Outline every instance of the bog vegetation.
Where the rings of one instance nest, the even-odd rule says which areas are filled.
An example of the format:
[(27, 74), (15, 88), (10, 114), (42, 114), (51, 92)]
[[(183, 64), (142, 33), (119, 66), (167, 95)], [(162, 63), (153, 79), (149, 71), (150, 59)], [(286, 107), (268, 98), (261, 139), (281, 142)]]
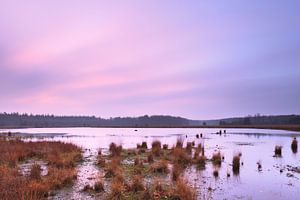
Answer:
[[(47, 197), (53, 190), (62, 188), (68, 185), (71, 185), (76, 178), (77, 173), (76, 168), (77, 163), (82, 160), (81, 150), (76, 145), (59, 142), (24, 142), (17, 138), (12, 138), (0, 137), (0, 193), (1, 199), (42, 199)], [(42, 170), (40, 165), (34, 163), (31, 167), (29, 175), (23, 175), (20, 171), (19, 164), (30, 159), (37, 160), (42, 160), (46, 162), (48, 171), (47, 175), (42, 176), (41, 174)]]

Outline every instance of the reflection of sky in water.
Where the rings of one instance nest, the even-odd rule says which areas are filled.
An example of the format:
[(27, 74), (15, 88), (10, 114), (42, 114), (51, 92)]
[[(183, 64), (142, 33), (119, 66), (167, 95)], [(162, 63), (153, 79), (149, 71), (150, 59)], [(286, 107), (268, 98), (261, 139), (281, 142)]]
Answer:
[[(192, 184), (202, 189), (204, 194), (208, 193), (206, 189), (210, 186), (217, 189), (213, 193), (214, 199), (222, 199), (226, 198), (231, 199), (241, 198), (266, 199), (297, 199), (297, 188), (300, 188), (299, 178), (299, 174), (294, 174), (295, 177), (289, 178), (285, 175), (289, 172), (286, 170), (280, 174), (279, 169), (287, 165), (296, 166), (300, 166), (300, 159), (298, 154), (293, 154), (291, 150), (291, 142), (294, 136), (297, 136), (297, 132), (278, 130), (252, 129), (227, 129), (227, 134), (220, 135), (212, 134), (220, 130), (218, 129), (140, 129), (134, 132), (134, 129), (118, 128), (113, 129), (109, 128), (40, 128), (35, 129), (16, 129), (10, 131), (35, 134), (56, 133), (67, 133), (60, 136), (45, 139), (49, 140), (71, 142), (83, 147), (92, 149), (105, 148), (112, 142), (122, 144), (124, 148), (132, 148), (143, 141), (147, 141), (149, 148), (152, 141), (158, 139), (164, 144), (168, 144), (170, 147), (174, 145), (178, 137), (184, 138), (185, 142), (190, 141), (194, 141), (205, 145), (205, 155), (210, 158), (213, 152), (218, 148), (225, 157), (225, 159), (219, 171), (220, 178), (216, 180), (212, 175), (213, 167), (209, 162), (206, 166), (206, 170), (200, 172), (193, 169), (187, 170), (187, 177)], [(227, 178), (226, 173), (231, 171), (232, 156), (237, 152), (242, 152), (241, 160), (244, 164), (241, 168), (239, 176)], [(283, 158), (273, 158), (275, 145), (279, 145), (283, 146)], [(262, 172), (258, 172), (256, 164), (259, 160), (262, 164)], [(195, 134), (203, 133), (204, 139), (196, 139)], [(200, 180), (205, 176), (205, 183)], [(233, 133), (249, 133), (247, 134), (231, 134)], [(261, 135), (255, 134), (260, 133)]]

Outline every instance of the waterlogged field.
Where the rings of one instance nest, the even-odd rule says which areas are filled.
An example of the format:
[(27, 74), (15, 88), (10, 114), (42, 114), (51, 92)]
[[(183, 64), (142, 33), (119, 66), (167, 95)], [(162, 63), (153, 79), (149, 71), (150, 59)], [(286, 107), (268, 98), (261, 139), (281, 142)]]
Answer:
[[(298, 199), (300, 184), (300, 159), (298, 151), (290, 147), (294, 138), (300, 136), (297, 132), (278, 130), (250, 129), (230, 129), (222, 130), (222, 134), (216, 134), (220, 129), (163, 129), (100, 128), (36, 128), (32, 129), (22, 129), (0, 130), (4, 133), (11, 132), (13, 136), (21, 136), (24, 141), (59, 141), (72, 143), (82, 148), (83, 160), (76, 166), (77, 178), (72, 185), (55, 191), (48, 199), (104, 199), (111, 193), (114, 179), (106, 176), (109, 166), (113, 164), (114, 158), (110, 156), (109, 146), (113, 142), (116, 146), (123, 145), (120, 154), (122, 160), (116, 167), (121, 166), (126, 180), (131, 181), (133, 176), (128, 176), (138, 174), (142, 177), (143, 187), (151, 186), (157, 178), (168, 185), (173, 184), (177, 174), (183, 180), (187, 180), (190, 187), (195, 189), (198, 199)], [(153, 141), (160, 141), (161, 149), (157, 157), (151, 148)], [(20, 168), (23, 174), (30, 167), (30, 161), (20, 164)], [(166, 161), (166, 169), (154, 169), (154, 164)], [(163, 199), (165, 194), (151, 190), (155, 197)], [(137, 150), (137, 144), (141, 144), (146, 141), (147, 150), (141, 147)], [(98, 191), (93, 187), (101, 179), (101, 186)], [(149, 163), (149, 154), (153, 155), (154, 163)], [(235, 164), (239, 164), (238, 169), (234, 169), (233, 162), (235, 156)], [(141, 162), (142, 172), (136, 170)], [(167, 151), (163, 149), (163, 144), (168, 145)], [(282, 147), (277, 149), (277, 153), (275, 157), (275, 146)], [(178, 140), (183, 142), (182, 146), (178, 144)], [(106, 162), (106, 166), (98, 160)], [(171, 150), (177, 144), (178, 148)], [(46, 167), (41, 162), (41, 168)], [(42, 172), (47, 174), (47, 168)], [(132, 195), (133, 199), (139, 197)], [(127, 198), (131, 193), (126, 193)], [(138, 198), (146, 198), (144, 195)]]

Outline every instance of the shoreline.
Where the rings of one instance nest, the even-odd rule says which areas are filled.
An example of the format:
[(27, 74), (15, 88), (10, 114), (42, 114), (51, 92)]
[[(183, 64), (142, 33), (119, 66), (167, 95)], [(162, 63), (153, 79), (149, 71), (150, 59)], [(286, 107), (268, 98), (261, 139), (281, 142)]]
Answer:
[(293, 131), (300, 132), (300, 125), (204, 125), (198, 125), (192, 126), (194, 125), (180, 126), (149, 126), (145, 125), (133, 126), (119, 126), (113, 125), (115, 126), (56, 126), (42, 127), (22, 126), (1, 126), (0, 129), (16, 129), (37, 128), (189, 128), (193, 129), (198, 128), (200, 129), (205, 128), (218, 128), (222, 129), (231, 128), (235, 128), (240, 129), (238, 128), (255, 129), (267, 129), (280, 130)]

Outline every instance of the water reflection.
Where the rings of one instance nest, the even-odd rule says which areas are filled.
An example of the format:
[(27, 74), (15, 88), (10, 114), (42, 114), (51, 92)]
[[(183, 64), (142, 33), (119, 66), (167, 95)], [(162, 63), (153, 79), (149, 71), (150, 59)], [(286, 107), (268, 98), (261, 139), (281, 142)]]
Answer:
[[(210, 159), (215, 151), (219, 151), (223, 157), (220, 166), (215, 166), (210, 162), (206, 163), (205, 166), (199, 169), (196, 165), (190, 167), (186, 170), (185, 175), (189, 182), (197, 188), (202, 197), (210, 197), (214, 199), (235, 199), (239, 198), (246, 199), (297, 199), (300, 186), (299, 179), (299, 173), (291, 170), (300, 165), (300, 160), (297, 152), (297, 148), (293, 147), (292, 143), (300, 134), (296, 132), (279, 130), (239, 129), (227, 129), (225, 134), (216, 134), (220, 129), (143, 129), (117, 128), (38, 128), (34, 129), (0, 130), (3, 132), (7, 131), (32, 134), (32, 141), (45, 140), (71, 142), (80, 146), (86, 149), (97, 150), (101, 148), (107, 149), (111, 142), (122, 144), (124, 148), (135, 148), (137, 143), (147, 142), (149, 148), (153, 140), (160, 140), (162, 144), (166, 144), (170, 147), (174, 146), (178, 137), (182, 137), (184, 147), (189, 142), (195, 142), (195, 147), (201, 144), (205, 151), (205, 156)], [(282, 157), (274, 157), (274, 150), (276, 145), (282, 146)], [(238, 151), (243, 154), (238, 156), (239, 160), (234, 161)], [(218, 170), (218, 179), (214, 177), (214, 170)]]

